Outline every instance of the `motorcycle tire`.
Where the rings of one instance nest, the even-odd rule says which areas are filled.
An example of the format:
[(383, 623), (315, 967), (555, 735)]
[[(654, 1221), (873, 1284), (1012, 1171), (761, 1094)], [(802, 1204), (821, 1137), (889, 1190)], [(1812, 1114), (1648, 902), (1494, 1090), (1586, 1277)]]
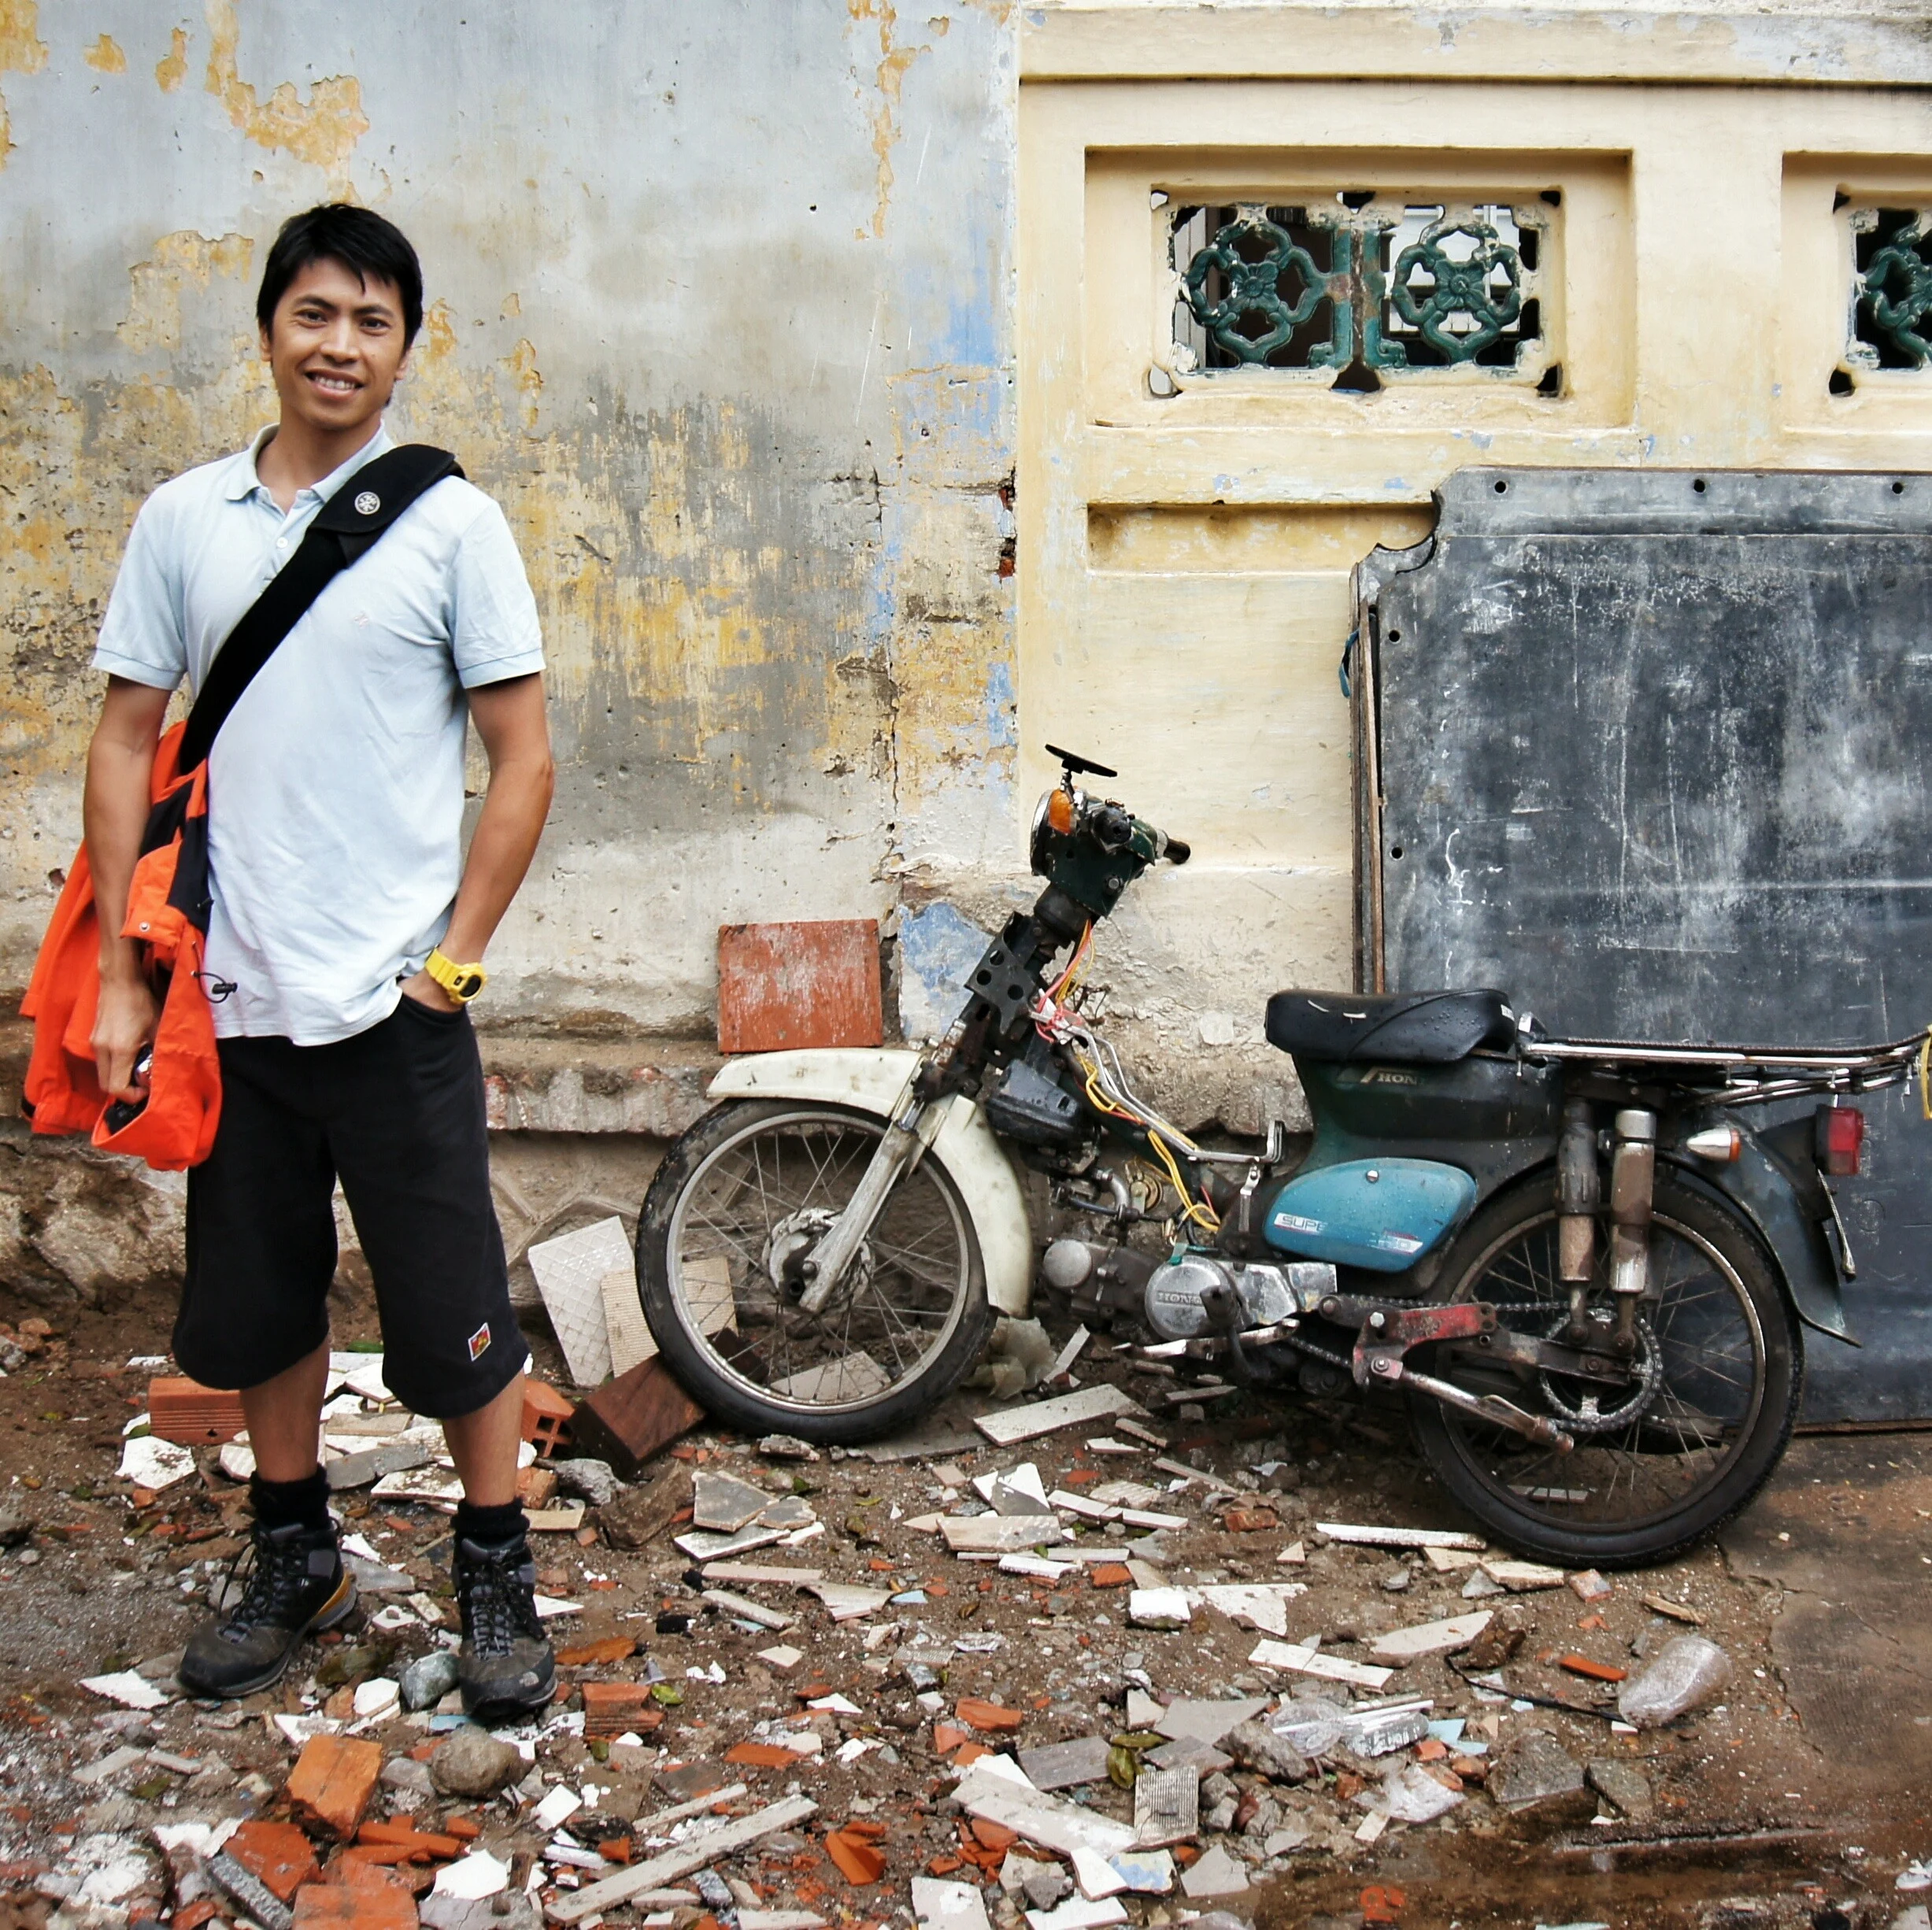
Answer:
[[(1739, 1330), (1750, 1340), (1751, 1374), (1734, 1426), (1727, 1455), (1665, 1504), (1624, 1520), (1580, 1518), (1596, 1489), (1562, 1484), (1604, 1479), (1614, 1499), (1623, 1457), (1634, 1505), (1641, 1472), (1655, 1462), (1660, 1484), (1687, 1461), (1685, 1422), (1673, 1420), (1658, 1403), (1616, 1437), (1579, 1433), (1569, 1455), (1544, 1449), (1418, 1392), (1408, 1397), (1413, 1429), (1421, 1455), (1450, 1494), (1501, 1544), (1564, 1568), (1620, 1569), (1665, 1562), (1708, 1536), (1750, 1503), (1781, 1460), (1797, 1414), (1803, 1385), (1802, 1332), (1772, 1262), (1747, 1219), (1720, 1194), (1687, 1174), (1659, 1166), (1654, 1196), (1653, 1279), (1660, 1252), (1682, 1252), (1712, 1282), (1682, 1303), (1728, 1297)], [(1560, 1305), (1553, 1265), (1539, 1273), (1536, 1258), (1553, 1243), (1557, 1193), (1554, 1174), (1541, 1176), (1497, 1196), (1477, 1214), (1450, 1250), (1430, 1298), (1438, 1303), (1481, 1299), (1497, 1302), (1505, 1325), (1547, 1332), (1545, 1308)], [(1661, 1303), (1645, 1314), (1658, 1335), (1662, 1387), (1671, 1386), (1668, 1280)], [(1416, 1369), (1455, 1381), (1453, 1344), (1416, 1351)], [(1704, 1387), (1741, 1386), (1744, 1376), (1710, 1373)], [(1708, 1311), (1688, 1322), (1691, 1334), (1715, 1316)], [(1518, 1388), (1505, 1393), (1517, 1406), (1536, 1407)], [(1705, 1418), (1672, 1395), (1678, 1414)], [(1600, 1229), (1597, 1266), (1603, 1268), (1608, 1240)], [(1693, 1359), (1685, 1378), (1693, 1388), (1699, 1362)]]
[[(635, 1249), (640, 1306), (668, 1370), (691, 1397), (716, 1418), (753, 1434), (787, 1433), (818, 1444), (856, 1445), (910, 1426), (950, 1393), (983, 1355), (994, 1322), (972, 1218), (952, 1176), (929, 1154), (890, 1194), (835, 1312), (846, 1322), (838, 1337), (790, 1313), (768, 1267), (775, 1241), (809, 1242), (803, 1216), (818, 1197), (818, 1223), (844, 1204), (884, 1126), (870, 1114), (804, 1100), (730, 1102), (709, 1112), (674, 1142), (650, 1184), (638, 1218)], [(907, 1212), (937, 1230), (916, 1237), (921, 1259), (930, 1240), (951, 1240), (956, 1254), (947, 1305), (926, 1314), (909, 1305), (930, 1282), (901, 1267), (894, 1289), (890, 1246), (881, 1233)], [(933, 1323), (924, 1351), (879, 1387), (857, 1386), (849, 1399), (809, 1399), (771, 1385), (840, 1370), (861, 1355), (882, 1374), (874, 1354), (897, 1355), (907, 1318)], [(721, 1224), (709, 1202), (732, 1191), (729, 1162), (749, 1156), (757, 1170), (735, 1185), (752, 1220), (800, 1196), (759, 1237), (753, 1223), (737, 1241), (722, 1236), (727, 1254), (691, 1256)], [(791, 1372), (794, 1341), (810, 1341), (835, 1358)], [(720, 1301), (719, 1270), (728, 1270), (732, 1314), (725, 1323), (703, 1330)], [(788, 1144), (802, 1155), (794, 1181), (783, 1170)], [(692, 1292), (687, 1276), (709, 1271)], [(869, 1293), (875, 1300), (869, 1320), (861, 1301)], [(853, 1348), (853, 1313), (859, 1314), (858, 1346)]]

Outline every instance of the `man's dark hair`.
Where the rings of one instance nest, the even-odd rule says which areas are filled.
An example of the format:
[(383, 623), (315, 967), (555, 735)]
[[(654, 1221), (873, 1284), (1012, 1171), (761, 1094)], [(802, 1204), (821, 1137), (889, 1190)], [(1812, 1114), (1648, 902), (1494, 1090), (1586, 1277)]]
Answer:
[(372, 279), (394, 285), (402, 299), (406, 346), (418, 333), (424, 314), (420, 263), (411, 243), (394, 224), (365, 208), (344, 203), (319, 205), (285, 221), (268, 253), (255, 308), (261, 331), (269, 332), (277, 305), (298, 275), (315, 261), (334, 261), (357, 275), (365, 287)]

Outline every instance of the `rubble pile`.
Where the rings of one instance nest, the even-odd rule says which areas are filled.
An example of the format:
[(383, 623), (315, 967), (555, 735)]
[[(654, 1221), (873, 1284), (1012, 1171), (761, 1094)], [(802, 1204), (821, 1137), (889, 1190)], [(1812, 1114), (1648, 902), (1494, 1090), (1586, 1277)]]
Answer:
[[(909, 1915), (931, 1930), (1075, 1930), (1254, 1910), (1267, 1883), (1371, 1865), (1380, 1846), (1410, 1832), (1488, 1836), (1581, 1827), (1612, 1843), (1693, 1802), (1684, 1736), (1735, 1676), (1685, 1579), (1612, 1580), (1523, 1562), (1386, 1484), (1374, 1519), (1334, 1519), (1326, 1476), (1347, 1423), (1273, 1413), (1205, 1431), (1185, 1409), (1166, 1418), (1106, 1381), (1014, 1404), (974, 1398), (916, 1437), (850, 1452), (692, 1433), (626, 1479), (549, 1431), (522, 1477), (561, 1691), (539, 1720), (490, 1732), (464, 1717), (455, 1688), (448, 1514), (455, 1492), (439, 1429), (395, 1408), (375, 1356), (343, 1355), (326, 1424), (329, 1473), (362, 1603), (347, 1629), (306, 1647), (276, 1689), (225, 1707), (182, 1699), (169, 1651), (105, 1655), (4, 1763), (18, 1806), (0, 1825), (0, 1880), (57, 1930), (119, 1930), (143, 1918), (283, 1930), (471, 1930), (635, 1923), (661, 1930), (802, 1930)], [(224, 1585), (245, 1523), (246, 1442), (168, 1444), (135, 1423), (110, 1478), (47, 1505), (17, 1486), (0, 1525), (0, 1570), (56, 1558), (78, 1494), (120, 1529), (181, 1636)]]

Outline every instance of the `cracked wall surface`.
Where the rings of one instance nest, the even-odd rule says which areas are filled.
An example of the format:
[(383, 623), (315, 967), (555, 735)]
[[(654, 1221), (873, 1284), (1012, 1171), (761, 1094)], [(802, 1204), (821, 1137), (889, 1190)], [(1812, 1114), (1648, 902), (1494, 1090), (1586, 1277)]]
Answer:
[(0, 3), (0, 988), (20, 988), (80, 829), (80, 761), (100, 686), (87, 662), (132, 514), (159, 480), (239, 446), (273, 412), (251, 323), (255, 276), (279, 221), (316, 200), (346, 195), (397, 219), (424, 256), (429, 312), (391, 421), (399, 434), (444, 443), (510, 515), (542, 611), (560, 772), (557, 800), (538, 867), (492, 952), (492, 1022), (517, 1030), (703, 1035), (711, 1028), (716, 926), (764, 918), (892, 916), (909, 862), (1012, 863), (1012, 568), (1013, 33), (1007, 9), (957, 0), (901, 11), (885, 0), (756, 0), (710, 13), (667, 5), (346, 6), (324, 12), (230, 0), (180, 6)]

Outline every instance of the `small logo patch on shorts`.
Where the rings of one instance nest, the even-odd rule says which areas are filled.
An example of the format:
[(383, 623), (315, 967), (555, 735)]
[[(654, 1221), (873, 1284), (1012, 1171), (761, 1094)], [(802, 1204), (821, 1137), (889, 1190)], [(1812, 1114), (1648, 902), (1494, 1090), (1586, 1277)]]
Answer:
[(469, 1357), (472, 1362), (478, 1360), (490, 1345), (492, 1337), (489, 1325), (486, 1323), (469, 1337), (468, 1343)]

